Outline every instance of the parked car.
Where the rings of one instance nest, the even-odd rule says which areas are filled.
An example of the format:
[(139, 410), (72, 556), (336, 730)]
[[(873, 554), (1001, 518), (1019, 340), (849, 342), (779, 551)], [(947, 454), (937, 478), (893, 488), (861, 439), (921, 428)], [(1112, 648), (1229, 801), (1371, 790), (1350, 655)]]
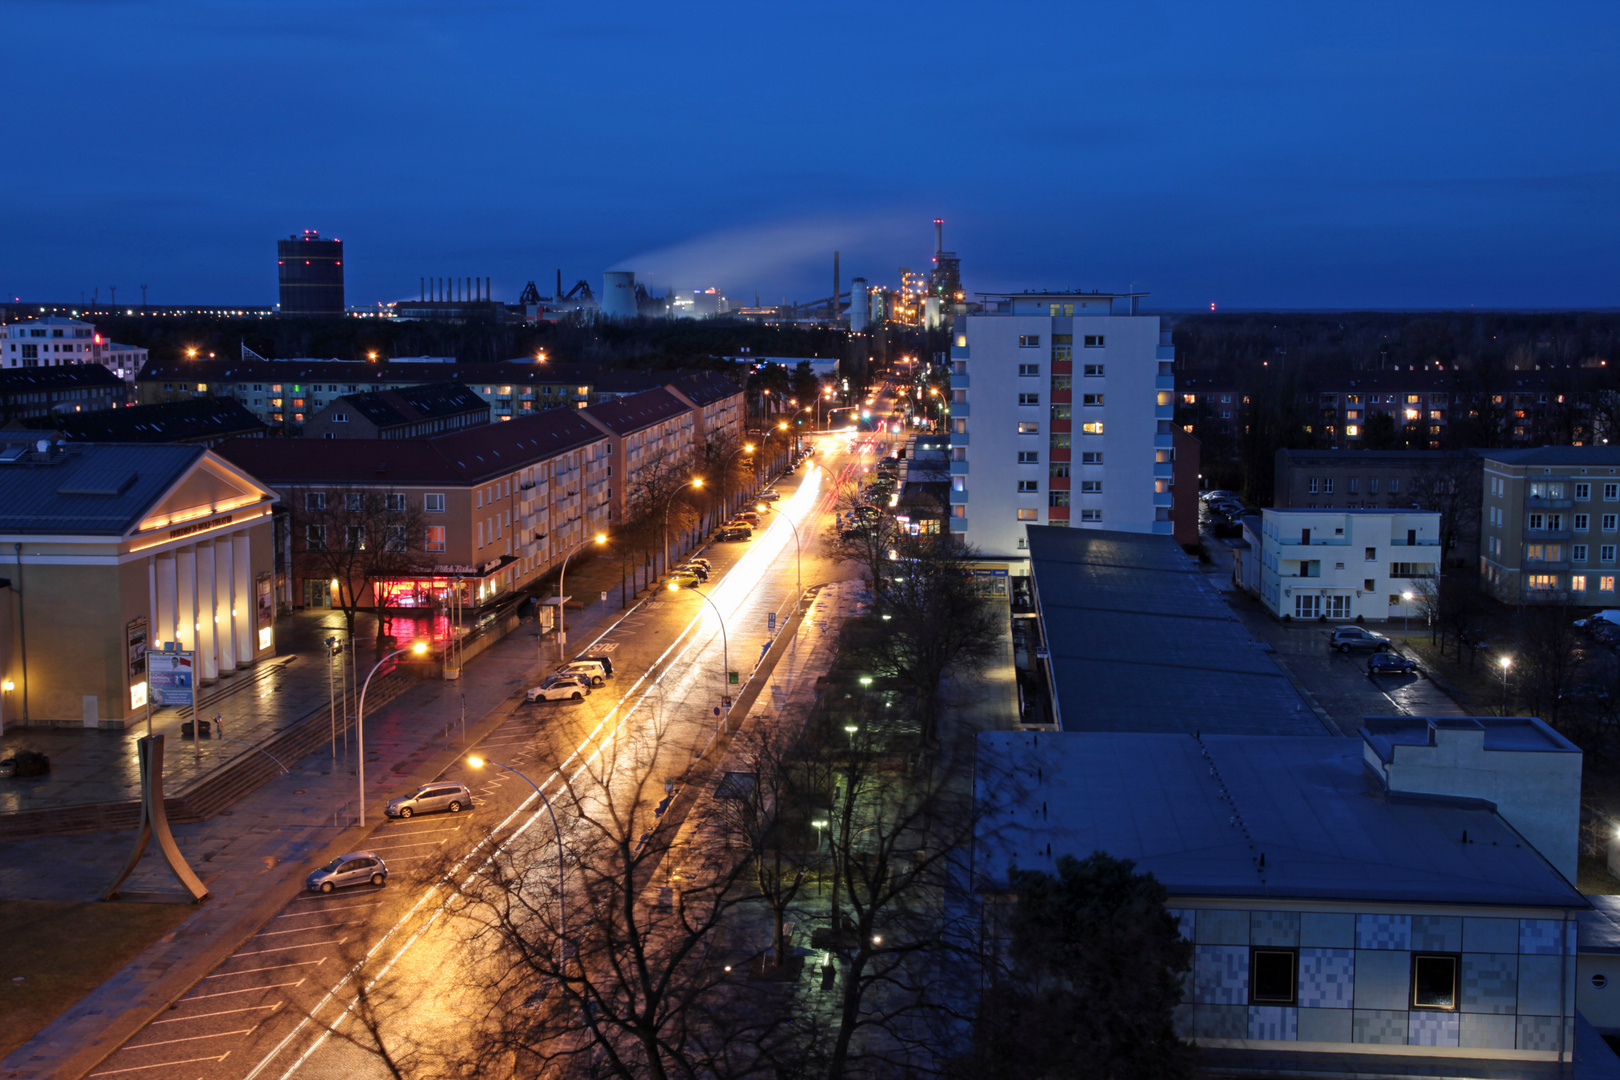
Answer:
[(854, 507), (851, 512), (855, 517), (870, 520), (875, 520), (881, 517), (882, 513), (881, 509), (875, 506), (867, 504), (862, 504)]
[(614, 674), (614, 667), (613, 663), (609, 657), (605, 655), (588, 655), (575, 658), (579, 661), (598, 663), (602, 668), (605, 675), (611, 678)]
[(452, 782), (435, 782), (421, 786), (414, 795), (394, 799), (387, 804), (385, 812), (388, 817), (409, 818), (418, 813), (445, 811), (455, 813), (472, 807), (471, 791), (463, 784)]
[(1367, 668), (1370, 677), (1382, 674), (1422, 674), (1416, 662), (1404, 656), (1391, 652), (1374, 652), (1368, 659)]
[(759, 500), (765, 502), (775, 502), (781, 499), (780, 493), (772, 489), (761, 492), (758, 496)]
[(699, 566), (712, 574), (713, 570), (711, 561), (706, 558), (700, 557), (693, 557), (688, 560), (688, 565)]
[(595, 660), (575, 659), (577, 660), (559, 666), (555, 671), (559, 674), (577, 675), (587, 679), (592, 687), (597, 688), (604, 686), (609, 673), (600, 662)]
[(386, 882), (388, 870), (382, 858), (374, 853), (366, 851), (359, 851), (340, 856), (308, 875), (305, 886), (309, 891), (329, 893), (336, 888), (369, 882), (379, 887)]
[(1346, 654), (1356, 650), (1377, 651), (1387, 651), (1391, 646), (1389, 640), (1384, 636), (1357, 626), (1341, 626), (1330, 631), (1330, 647)]
[(710, 573), (705, 567), (695, 564), (689, 563), (685, 565), (677, 568), (676, 573), (693, 573), (700, 581), (705, 582), (709, 579)]
[(1573, 625), (1578, 628), (1591, 629), (1596, 624), (1606, 624), (1620, 626), (1620, 610), (1612, 609), (1604, 609), (1587, 618), (1575, 620)]
[(746, 527), (738, 526), (727, 526), (719, 530), (716, 535), (716, 540), (723, 542), (749, 541), (752, 536), (752, 530)]
[(666, 586), (671, 589), (688, 588), (698, 585), (702, 581), (696, 572), (685, 569), (680, 569), (671, 574), (666, 581)]
[(1216, 489), (1202, 492), (1198, 497), (1203, 501), (1208, 502), (1220, 499), (1237, 499), (1236, 493), (1225, 489)]
[(754, 511), (743, 511), (734, 515), (733, 519), (733, 523), (745, 523), (751, 527), (758, 527), (760, 520), (760, 515)]
[(543, 681), (540, 685), (531, 688), (526, 692), (525, 700), (531, 704), (538, 701), (563, 700), (581, 701), (592, 692), (589, 677), (577, 674), (554, 674)]

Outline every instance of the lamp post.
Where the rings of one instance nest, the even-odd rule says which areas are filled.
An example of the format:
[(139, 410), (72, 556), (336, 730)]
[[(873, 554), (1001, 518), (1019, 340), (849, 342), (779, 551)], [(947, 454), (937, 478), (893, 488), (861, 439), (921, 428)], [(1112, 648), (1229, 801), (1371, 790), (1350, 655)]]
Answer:
[(1410, 591), (1406, 591), (1401, 594), (1403, 601), (1405, 623), (1403, 627), (1403, 645), (1407, 642), (1409, 629), (1410, 615), (1410, 607), (1415, 598), (1414, 594)]
[(753, 443), (745, 443), (726, 454), (722, 459), (721, 465), (722, 485), (722, 514), (729, 514), (729, 501), (731, 494), (727, 489), (726, 479), (729, 472), (729, 464), (731, 459), (742, 453), (752, 454), (755, 448)]
[(1508, 697), (1508, 676), (1512, 661), (1511, 657), (1503, 656), (1498, 659), (1502, 673), (1502, 698), (1501, 715), (1505, 717), (1507, 713)]
[(663, 551), (664, 571), (669, 572), (668, 515), (676, 494), (688, 487), (702, 488), (703, 483), (702, 477), (697, 477), (679, 486), (671, 492), (667, 500), (663, 518)]
[[(723, 654), (723, 679), (722, 702), (723, 708), (729, 709), (729, 691), (730, 681), (729, 658), (729, 649), (727, 635), (723, 617), (711, 598), (695, 585), (689, 588), (704, 600), (714, 611), (721, 627)], [(669, 585), (670, 591), (679, 591), (679, 587), (673, 580)]]
[[(559, 946), (562, 951), (566, 941), (566, 915), (564, 885), (564, 856), (559, 824), (552, 805), (539, 786), (523, 773), (507, 764), (470, 755), (468, 762), (473, 768), (483, 768), (486, 764), (501, 768), (517, 776), (531, 786), (541, 801), (552, 821), (556, 838), (559, 881)], [(563, 961), (567, 953), (563, 950)]]
[(391, 652), (380, 658), (368, 674), (358, 700), (356, 730), (357, 736), (358, 820), (362, 827), (365, 823), (365, 795), (364, 742), (363, 725), (365, 698), (371, 679), (386, 661), (407, 652), (422, 656), (427, 651), (428, 645), (423, 641), (417, 641), (411, 645)]
[[(789, 525), (795, 538), (796, 554), (796, 578), (797, 596), (801, 599), (803, 594), (802, 585), (802, 549), (796, 527), (789, 516), (783, 515), (778, 519)], [(761, 512), (768, 510), (764, 503), (757, 504), (757, 509)]]
[(583, 540), (566, 554), (559, 572), (557, 614), (558, 621), (557, 636), (557, 660), (562, 661), (566, 639), (565, 598), (563, 587), (567, 564), (572, 555), (588, 544), (593, 542), (599, 545), (605, 543), (607, 538), (604, 534), (598, 533), (594, 537)]

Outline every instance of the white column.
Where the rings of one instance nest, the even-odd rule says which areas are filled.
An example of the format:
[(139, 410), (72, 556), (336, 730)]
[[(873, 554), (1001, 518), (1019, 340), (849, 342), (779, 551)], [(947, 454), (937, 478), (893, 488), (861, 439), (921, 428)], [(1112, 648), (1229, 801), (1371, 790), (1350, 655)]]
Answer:
[(197, 663), (199, 678), (216, 681), (220, 673), (216, 650), (218, 630), (216, 592), (216, 572), (213, 541), (203, 541), (195, 546), (196, 559)]
[(197, 638), (197, 561), (195, 545), (187, 545), (176, 552), (176, 563), (177, 603), (175, 637), (184, 650), (195, 650)]
[(250, 555), (248, 529), (242, 529), (230, 535), (233, 548), (232, 565), (234, 576), (236, 643), (238, 664), (249, 664), (254, 660), (258, 646), (255, 625), (257, 599)]
[(177, 561), (174, 552), (159, 554), (155, 561), (156, 592), (154, 621), (150, 631), (152, 641), (176, 641), (177, 616), (179, 599)]
[(228, 535), (215, 540), (217, 634), (218, 638), (216, 652), (219, 670), (222, 675), (234, 672), (237, 666), (236, 624), (233, 612), (235, 600), (233, 565), (233, 545), (232, 538)]
[(153, 555), (148, 558), (148, 594), (149, 615), (147, 633), (147, 645), (149, 649), (153, 641), (158, 640), (159, 620), (159, 609), (157, 575), (157, 557)]

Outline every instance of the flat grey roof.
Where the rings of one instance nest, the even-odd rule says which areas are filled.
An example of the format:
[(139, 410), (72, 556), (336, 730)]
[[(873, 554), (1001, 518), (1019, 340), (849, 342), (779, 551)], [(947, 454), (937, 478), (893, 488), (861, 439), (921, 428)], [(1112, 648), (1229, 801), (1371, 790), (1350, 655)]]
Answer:
[(1047, 644), (1062, 729), (1068, 731), (1209, 732), (1276, 735), (1327, 735), (1328, 731), (1261, 643), (1255, 640), (1172, 537), (1030, 525), (1027, 530), (1034, 590)]
[(1434, 728), (1484, 730), (1483, 746), (1486, 751), (1550, 752), (1581, 754), (1579, 748), (1536, 717), (1446, 717), (1391, 716), (1387, 717), (1366, 717), (1360, 735), (1385, 764), (1393, 761), (1393, 745), (1431, 745), (1430, 731)]
[(1061, 854), (1083, 857), (1097, 850), (1134, 861), (1178, 896), (1295, 898), (1332, 901), (1441, 903), (1586, 908), (1586, 900), (1483, 800), (1385, 793), (1363, 761), (1361, 740), (1352, 738), (1106, 733), (985, 732), (978, 737), (978, 793), (982, 807), (973, 860), (979, 887), (995, 889), (1005, 880), (1008, 867), (1049, 870)]
[(1594, 895), (1588, 898), (1593, 908), (1580, 914), (1577, 938), (1578, 951), (1584, 953), (1620, 953), (1620, 896)]
[(1489, 450), (1480, 452), (1485, 460), (1519, 466), (1557, 466), (1561, 465), (1578, 466), (1605, 466), (1620, 465), (1620, 446), (1603, 445), (1599, 446), (1550, 446), (1530, 449), (1508, 450)]

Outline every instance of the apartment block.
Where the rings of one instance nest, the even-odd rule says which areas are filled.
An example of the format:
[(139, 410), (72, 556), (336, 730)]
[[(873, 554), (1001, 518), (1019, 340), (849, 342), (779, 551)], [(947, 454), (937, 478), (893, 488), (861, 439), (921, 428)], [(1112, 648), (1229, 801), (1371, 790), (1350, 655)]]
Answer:
[(1479, 558), (1480, 490), (1484, 452), (1473, 449), (1443, 450), (1308, 450), (1280, 449), (1276, 452), (1273, 506), (1280, 508), (1318, 509), (1428, 509), (1442, 512), (1442, 543), (1447, 567), (1473, 567)]
[(394, 390), (382, 390), (340, 396), (309, 418), (303, 430), (303, 437), (321, 439), (346, 439), (369, 438), (398, 439), (427, 437), (490, 423), (490, 404), (468, 387), (453, 383), (437, 383)]
[(983, 312), (957, 317), (951, 353), (950, 443), (951, 447), (950, 529), (987, 556), (1017, 558), (1028, 549), (1024, 527), (1035, 524), (1171, 535), (1174, 474), (1172, 345), (1159, 317), (1138, 314), (1139, 294), (1029, 293), (987, 296)]
[(0, 370), (0, 422), (25, 421), (120, 407), (127, 404), (127, 387), (120, 378), (100, 365), (89, 363), (75, 363), (56, 367), (25, 368)]
[(45, 316), (0, 326), (0, 369), (49, 367), (85, 363), (101, 364), (125, 382), (132, 382), (148, 359), (148, 351), (142, 348), (113, 343), (98, 332), (95, 324), (74, 318), (55, 316)]
[(1620, 561), (1620, 447), (1593, 446), (1483, 451), (1480, 572), (1485, 585), (1503, 602), (1614, 605)]
[(1331, 622), (1408, 618), (1419, 611), (1420, 581), (1437, 577), (1440, 559), (1440, 514), (1430, 511), (1264, 509), (1260, 516), (1259, 600), (1275, 617), (1292, 620), (1326, 619)]

